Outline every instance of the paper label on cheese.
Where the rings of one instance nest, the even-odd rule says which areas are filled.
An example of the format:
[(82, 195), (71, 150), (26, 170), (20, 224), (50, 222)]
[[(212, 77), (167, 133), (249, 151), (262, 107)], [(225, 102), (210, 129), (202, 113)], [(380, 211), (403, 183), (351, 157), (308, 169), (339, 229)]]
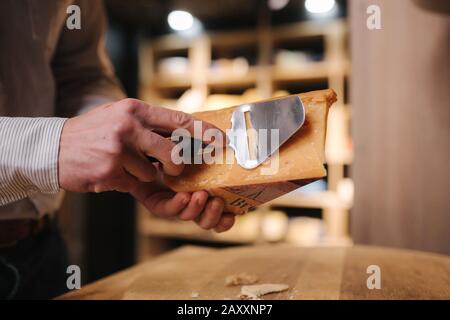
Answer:
[(290, 192), (300, 187), (310, 183), (318, 179), (318, 178), (315, 179), (306, 179), (272, 183), (240, 186), (220, 188), (208, 190), (211, 195), (221, 197), (225, 202), (225, 211), (234, 213), (235, 214), (242, 214), (263, 204)]

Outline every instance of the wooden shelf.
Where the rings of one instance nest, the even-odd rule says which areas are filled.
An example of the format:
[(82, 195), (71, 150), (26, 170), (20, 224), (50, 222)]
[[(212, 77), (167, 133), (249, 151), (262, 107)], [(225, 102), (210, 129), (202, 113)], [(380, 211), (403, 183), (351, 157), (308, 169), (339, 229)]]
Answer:
[[(273, 27), (268, 33), (271, 41), (279, 41), (318, 36), (323, 36), (331, 32), (346, 32), (346, 24), (344, 20), (336, 20), (334, 21), (325, 23), (321, 22), (311, 21), (292, 23)], [(207, 32), (202, 35), (209, 38), (213, 47), (230, 47), (252, 45), (258, 45), (258, 34), (253, 30), (238, 30), (240, 31), (211, 32)], [(187, 50), (191, 47), (193, 40), (189, 38), (180, 36), (176, 34), (167, 34), (152, 40), (152, 46), (155, 52), (167, 52)]]
[(255, 86), (257, 79), (257, 67), (250, 67), (248, 71), (245, 74), (239, 75), (224, 72), (222, 73), (216, 73), (210, 72), (208, 73), (207, 84), (209, 87), (216, 88), (232, 88), (246, 86)]
[(191, 81), (189, 73), (184, 75), (176, 76), (167, 76), (155, 75), (155, 77), (153, 81), (152, 82), (152, 86), (156, 88), (157, 89), (187, 89), (191, 87)]
[[(259, 225), (263, 216), (263, 212), (253, 212), (255, 222), (257, 229), (250, 231), (238, 223), (228, 232), (218, 234), (211, 231), (202, 230), (192, 222), (185, 222), (177, 220), (169, 220), (152, 217), (148, 217), (139, 223), (139, 232), (141, 236), (152, 237), (176, 239), (181, 239), (193, 241), (212, 242), (231, 244), (253, 244), (266, 242), (263, 237)], [(314, 246), (326, 245), (327, 246), (338, 246), (352, 244), (349, 239), (326, 237), (314, 243)], [(293, 243), (286, 239), (277, 242)]]
[(347, 203), (341, 199), (339, 197), (337, 193), (332, 191), (325, 191), (321, 192), (316, 192), (306, 193), (296, 192), (292, 192), (281, 197), (271, 201), (266, 204), (268, 206), (297, 207), (310, 208), (338, 208), (349, 209), (352, 205), (351, 203)]
[(287, 68), (279, 66), (272, 66), (272, 75), (273, 81), (285, 82), (290, 81), (301, 81), (308, 80), (327, 79), (331, 73), (338, 73), (347, 74), (348, 71), (347, 62), (331, 63), (327, 61), (320, 61), (316, 62), (305, 63), (304, 65), (294, 66)]
[(240, 31), (217, 32), (213, 32), (207, 33), (211, 43), (211, 47), (234, 47), (254, 45), (257, 46), (258, 44), (258, 39), (253, 30), (238, 30)]
[[(327, 79), (332, 71), (329, 62), (323, 61), (307, 63), (301, 66), (286, 68), (278, 66), (272, 66), (270, 75), (273, 82), (288, 82)], [(247, 86), (256, 86), (258, 78), (258, 67), (249, 67), (249, 71), (242, 75), (224, 72), (218, 73), (209, 71), (207, 78), (207, 86), (211, 88), (233, 88)], [(175, 76), (164, 76), (156, 74), (152, 84), (156, 89), (187, 89), (191, 87), (190, 74)], [(338, 67), (334, 67), (334, 72), (341, 72), (347, 75), (347, 62), (341, 62)]]
[[(339, 99), (343, 104), (346, 87), (346, 77), (349, 73), (350, 67), (346, 45), (347, 26), (344, 20), (322, 22), (312, 21), (265, 27), (252, 30), (205, 32), (197, 38), (189, 39), (172, 34), (153, 39), (146, 48), (151, 48), (147, 51), (141, 50), (142, 56), (146, 55), (147, 74), (141, 78), (142, 92), (148, 91), (152, 102), (156, 101), (176, 105), (175, 97), (179, 97), (181, 92), (191, 89), (201, 93), (207, 100), (210, 94), (229, 95), (235, 99), (241, 89), (255, 88), (262, 98), (270, 98), (275, 90), (295, 90), (319, 87), (325, 82), (337, 92)], [(345, 201), (337, 194), (338, 187), (345, 176), (344, 165), (352, 163), (349, 122), (343, 113), (337, 112), (333, 120), (330, 112), (329, 123), (337, 124), (328, 128), (332, 138), (326, 152), (328, 167), (328, 191), (312, 193), (293, 192), (265, 204), (265, 209), (276, 206), (323, 209), (323, 219), (327, 232), (324, 242), (327, 245), (347, 245), (352, 243), (348, 236), (348, 212), (352, 205), (349, 201)], [(140, 235), (144, 237), (154, 237), (234, 244), (250, 244), (263, 242), (260, 228), (261, 214), (252, 217), (253, 212), (239, 218), (236, 224), (230, 231), (220, 234), (203, 230), (193, 223), (153, 218), (140, 212), (138, 226)], [(324, 60), (291, 64), (287, 67), (273, 64), (273, 56), (277, 49), (302, 50), (308, 45), (316, 46)], [(234, 58), (233, 54), (239, 55), (251, 53), (246, 59), (258, 65), (251, 65), (246, 73), (240, 74), (210, 69), (213, 58)], [(164, 75), (157, 72), (155, 60), (178, 55), (187, 56), (192, 71), (184, 75)], [(345, 146), (346, 154), (340, 152)], [(348, 109), (347, 106), (336, 106), (341, 108)], [(299, 40), (298, 47), (293, 43)], [(252, 219), (245, 220), (250, 215)], [(250, 223), (245, 226), (244, 221)]]
[(212, 231), (203, 230), (192, 222), (186, 222), (174, 220), (168, 220), (151, 217), (141, 221), (139, 228), (141, 234), (144, 235), (156, 237), (174, 238), (199, 241), (215, 242), (235, 244), (248, 244), (253, 243), (258, 239), (251, 235), (246, 235), (240, 230), (238, 224), (230, 231), (223, 233), (215, 233)]
[(170, 52), (188, 50), (190, 47), (192, 42), (190, 38), (182, 37), (176, 34), (167, 34), (152, 40), (151, 46), (155, 52)]
[(346, 24), (344, 20), (336, 20), (334, 21), (325, 23), (316, 21), (311, 21), (292, 23), (284, 25), (277, 26), (272, 28), (272, 38), (275, 43), (280, 41), (319, 36), (323, 36), (331, 32), (345, 32), (346, 28)]
[(272, 67), (272, 73), (273, 81), (300, 81), (304, 80), (325, 79), (328, 77), (328, 62), (315, 62), (302, 65), (302, 66), (287, 68), (276, 66)]
[[(209, 72), (207, 76), (207, 86), (213, 88), (233, 88), (247, 86), (255, 86), (257, 79), (257, 72), (256, 67), (251, 67), (247, 73), (240, 75), (239, 74), (225, 73), (226, 72), (221, 73)], [(191, 86), (190, 75), (189, 74), (182, 76), (166, 76), (156, 75), (152, 84), (156, 89), (189, 89)]]

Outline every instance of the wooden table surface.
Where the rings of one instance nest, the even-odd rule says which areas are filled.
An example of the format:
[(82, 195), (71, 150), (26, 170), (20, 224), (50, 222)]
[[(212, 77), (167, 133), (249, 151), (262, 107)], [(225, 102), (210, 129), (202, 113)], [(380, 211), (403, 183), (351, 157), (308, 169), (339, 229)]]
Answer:
[[(59, 297), (59, 299), (235, 299), (240, 291), (240, 286), (231, 287), (225, 286), (225, 276), (245, 272), (255, 274), (260, 278), (259, 283), (286, 283), (291, 288), (285, 292), (266, 295), (263, 299), (450, 299), (450, 257), (435, 254), (378, 247), (359, 246), (344, 248), (302, 248), (284, 245), (272, 245), (270, 246), (250, 246), (226, 249), (214, 249), (201, 247), (185, 246), (154, 259), (150, 260)], [(367, 285), (367, 268), (371, 265), (378, 265), (381, 271), (381, 289), (368, 290)]]

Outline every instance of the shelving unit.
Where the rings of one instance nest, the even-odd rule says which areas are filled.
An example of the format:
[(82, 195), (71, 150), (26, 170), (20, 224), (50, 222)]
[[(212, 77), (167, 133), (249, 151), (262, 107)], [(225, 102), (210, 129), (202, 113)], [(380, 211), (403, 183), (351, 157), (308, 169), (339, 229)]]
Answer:
[[(234, 102), (241, 103), (268, 98), (280, 90), (289, 90), (293, 93), (330, 87), (336, 91), (339, 101), (330, 110), (326, 150), (326, 156), (328, 173), (327, 182), (327, 189), (314, 193), (305, 193), (295, 192), (276, 199), (258, 210), (266, 212), (275, 207), (317, 208), (322, 210), (322, 217), (326, 232), (324, 243), (328, 245), (351, 244), (348, 233), (348, 214), (352, 204), (352, 181), (345, 177), (345, 168), (352, 163), (352, 148), (349, 131), (351, 114), (351, 109), (346, 98), (348, 87), (346, 83), (350, 70), (350, 65), (346, 47), (347, 27), (344, 19), (325, 22), (301, 22), (279, 26), (262, 25), (255, 30), (245, 30), (222, 32), (204, 33), (194, 38), (189, 39), (173, 34), (163, 36), (143, 45), (140, 51), (141, 79), (140, 92), (141, 99), (169, 107), (191, 112), (205, 110), (210, 98), (220, 94)], [(200, 240), (210, 242), (237, 243), (255, 243), (264, 242), (259, 227), (255, 227), (250, 236), (244, 233), (249, 227), (241, 228), (243, 218), (239, 219), (232, 231), (219, 235), (204, 231), (192, 224), (161, 220), (151, 217), (140, 208), (138, 227), (140, 238), (145, 239), (150, 236)], [(285, 45), (290, 49), (315, 47), (319, 49), (321, 59), (301, 62), (287, 68), (275, 63), (274, 55), (276, 50), (283, 49)], [(211, 66), (215, 58), (236, 58), (233, 52), (238, 52), (248, 60), (245, 72), (217, 72)], [(158, 71), (158, 63), (162, 58), (185, 56), (189, 72), (172, 76)], [(194, 107), (189, 110), (185, 110), (179, 107), (180, 97), (185, 96), (187, 90), (196, 96)], [(263, 214), (258, 218), (252, 218), (254, 224), (260, 224)], [(225, 99), (223, 107), (228, 106)], [(254, 89), (250, 94), (248, 89)]]

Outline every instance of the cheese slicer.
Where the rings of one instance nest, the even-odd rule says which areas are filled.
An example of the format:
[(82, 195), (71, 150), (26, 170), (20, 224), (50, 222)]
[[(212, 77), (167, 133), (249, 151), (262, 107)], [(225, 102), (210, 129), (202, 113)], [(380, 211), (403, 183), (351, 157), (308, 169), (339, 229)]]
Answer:
[(300, 98), (294, 95), (265, 101), (245, 104), (238, 106), (234, 111), (231, 117), (231, 129), (227, 130), (228, 144), (233, 150), (236, 159), (239, 165), (246, 169), (252, 169), (257, 167), (267, 159), (274, 153), (296, 132), (302, 127), (305, 121), (305, 108)]

